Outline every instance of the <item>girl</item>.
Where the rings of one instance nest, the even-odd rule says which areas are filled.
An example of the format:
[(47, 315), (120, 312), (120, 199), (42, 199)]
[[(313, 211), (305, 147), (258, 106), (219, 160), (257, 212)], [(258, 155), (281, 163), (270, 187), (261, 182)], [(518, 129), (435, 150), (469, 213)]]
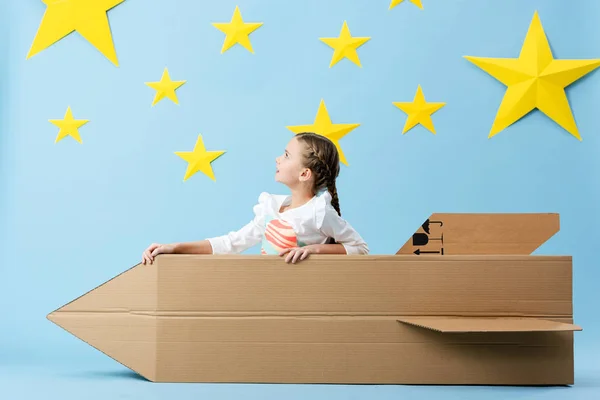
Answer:
[(290, 141), (284, 153), (276, 159), (276, 168), (275, 179), (289, 187), (291, 195), (275, 195), (264, 192), (259, 195), (258, 202), (253, 209), (255, 216), (249, 223), (237, 231), (195, 242), (164, 244), (152, 244), (143, 252), (142, 264), (151, 263), (156, 255), (163, 253), (212, 254), (236, 254), (262, 242), (261, 254), (269, 254), (288, 255), (285, 259), (286, 263), (303, 260), (310, 254), (368, 254), (369, 250), (364, 240), (341, 215), (336, 187), (336, 179), (340, 171), (338, 151), (332, 141), (321, 135), (307, 132), (295, 135)]

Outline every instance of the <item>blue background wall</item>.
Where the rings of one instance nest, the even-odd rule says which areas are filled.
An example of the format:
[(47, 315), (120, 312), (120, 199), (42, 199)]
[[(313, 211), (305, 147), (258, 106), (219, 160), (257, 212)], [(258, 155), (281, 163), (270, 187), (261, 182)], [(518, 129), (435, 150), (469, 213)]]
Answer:
[[(239, 228), (252, 218), (252, 207), (261, 191), (285, 193), (287, 189), (274, 181), (274, 160), (293, 135), (285, 126), (312, 123), (322, 97), (334, 123), (361, 123), (340, 142), (350, 164), (342, 167), (338, 184), (342, 213), (368, 241), (372, 254), (393, 254), (431, 212), (559, 212), (562, 230), (535, 253), (574, 255), (575, 318), (585, 331), (576, 333), (577, 357), (589, 352), (599, 334), (598, 257), (600, 146), (598, 127), (600, 71), (595, 71), (566, 90), (583, 139), (581, 143), (537, 110), (490, 140), (488, 134), (506, 88), (461, 56), (517, 57), (534, 12), (538, 11), (556, 58), (600, 58), (600, 2), (551, 0), (526, 1), (424, 0), (424, 11), (407, 2), (389, 11), (389, 0), (224, 1), (219, 2), (128, 0), (108, 13), (120, 67), (115, 67), (78, 34), (73, 34), (30, 59), (25, 59), (46, 6), (39, 1), (5, 2), (9, 18), (0, 42), (3, 53), (0, 66), (1, 131), (0, 142), (2, 222), (0, 359), (6, 361), (70, 359), (97, 360), (105, 357), (44, 319), (46, 314), (140, 261), (142, 250), (152, 242), (193, 241)], [(420, 126), (402, 135), (406, 115), (392, 105), (393, 101), (410, 101), (420, 83), (428, 100), (448, 103), (432, 117), (438, 134), (433, 135)], [(210, 24), (229, 20), (237, 3), (246, 22), (265, 22), (250, 38), (256, 54), (237, 46), (220, 55), (224, 35)], [(373, 38), (358, 50), (363, 69), (345, 60), (328, 69), (332, 50), (317, 38), (337, 36), (345, 19), (353, 35)], [(200, 173), (183, 183), (186, 163), (173, 153), (192, 150), (198, 133), (203, 135), (207, 149), (228, 151), (212, 164), (217, 182)], [(166, 65), (173, 79), (189, 81), (177, 91), (180, 105), (164, 100), (150, 108), (154, 93), (144, 82), (158, 80)], [(69, 104), (76, 118), (91, 120), (81, 128), (82, 146), (69, 137), (54, 143), (58, 130), (47, 119), (62, 119)]]

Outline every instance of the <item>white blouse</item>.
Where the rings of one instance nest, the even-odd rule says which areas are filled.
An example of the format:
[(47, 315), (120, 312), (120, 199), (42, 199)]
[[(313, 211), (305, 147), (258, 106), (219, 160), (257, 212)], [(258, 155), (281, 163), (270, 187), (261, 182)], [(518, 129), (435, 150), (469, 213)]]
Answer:
[(369, 249), (366, 243), (358, 233), (347, 221), (340, 217), (335, 209), (331, 204), (331, 194), (327, 191), (323, 191), (301, 206), (280, 212), (281, 205), (289, 205), (291, 201), (291, 195), (279, 195), (262, 192), (258, 198), (258, 202), (253, 208), (255, 216), (250, 222), (237, 231), (233, 231), (221, 236), (208, 238), (213, 250), (213, 254), (236, 254), (262, 242), (261, 254), (276, 254), (285, 248), (327, 243), (330, 238), (343, 245), (347, 254), (369, 254)]

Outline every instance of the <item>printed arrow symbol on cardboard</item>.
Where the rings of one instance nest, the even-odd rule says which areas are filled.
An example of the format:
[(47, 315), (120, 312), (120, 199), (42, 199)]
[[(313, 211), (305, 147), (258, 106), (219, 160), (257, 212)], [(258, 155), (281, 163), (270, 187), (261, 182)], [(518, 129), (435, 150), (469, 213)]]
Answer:
[(414, 253), (415, 254), (417, 255), (429, 253), (432, 254), (440, 254), (440, 252), (443, 256), (444, 252), (443, 248), (442, 247), (441, 251), (423, 251), (419, 249), (415, 250)]

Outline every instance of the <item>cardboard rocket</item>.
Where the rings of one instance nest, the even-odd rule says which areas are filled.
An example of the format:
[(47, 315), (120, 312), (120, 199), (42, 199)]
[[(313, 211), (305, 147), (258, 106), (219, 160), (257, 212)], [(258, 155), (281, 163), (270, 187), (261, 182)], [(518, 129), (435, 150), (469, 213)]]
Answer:
[(286, 264), (279, 256), (245, 255), (159, 255), (152, 265), (138, 264), (47, 315), (50, 320), (103, 353), (153, 382), (227, 382), (278, 383), (569, 385), (574, 383), (573, 332), (582, 329), (573, 323), (572, 290), (572, 256), (530, 255), (533, 251), (559, 230), (558, 214), (432, 214), (395, 255), (313, 255), (299, 264)]

